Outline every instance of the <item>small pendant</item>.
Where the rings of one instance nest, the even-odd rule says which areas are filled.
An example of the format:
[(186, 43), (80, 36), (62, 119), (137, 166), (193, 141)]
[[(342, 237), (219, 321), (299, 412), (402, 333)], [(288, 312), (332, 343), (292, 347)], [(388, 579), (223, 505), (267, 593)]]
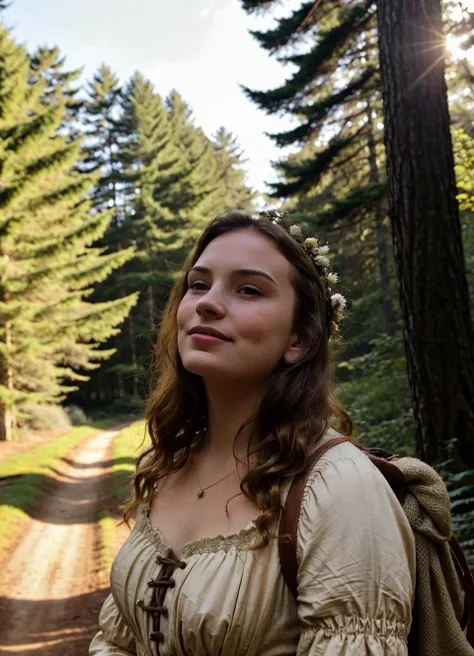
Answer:
[(199, 489), (197, 493), (197, 497), (200, 498), (202, 498), (204, 494), (204, 491), (201, 489)]

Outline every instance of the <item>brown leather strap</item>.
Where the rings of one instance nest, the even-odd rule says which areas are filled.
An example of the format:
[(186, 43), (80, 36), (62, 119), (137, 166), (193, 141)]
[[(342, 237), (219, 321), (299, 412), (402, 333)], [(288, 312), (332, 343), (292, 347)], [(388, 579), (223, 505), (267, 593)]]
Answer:
[(280, 521), (279, 532), (279, 554), (282, 574), (287, 585), (296, 600), (297, 594), (297, 569), (298, 569), (296, 548), (297, 546), (297, 529), (301, 503), (305, 486), (313, 464), (332, 447), (338, 444), (350, 441), (350, 438), (341, 438), (343, 437), (329, 440), (317, 448), (311, 459), (311, 466), (300, 474), (296, 476), (291, 485), (282, 514)]

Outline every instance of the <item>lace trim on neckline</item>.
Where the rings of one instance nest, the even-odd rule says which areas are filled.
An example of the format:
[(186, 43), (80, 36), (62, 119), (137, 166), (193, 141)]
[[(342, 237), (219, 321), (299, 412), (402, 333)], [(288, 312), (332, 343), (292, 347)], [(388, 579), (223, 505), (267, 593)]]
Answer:
[[(228, 551), (232, 548), (239, 550), (244, 550), (252, 544), (256, 536), (257, 530), (253, 522), (250, 526), (240, 530), (238, 533), (233, 533), (226, 535), (221, 534), (211, 537), (202, 537), (184, 544), (180, 557), (182, 558), (207, 553), (215, 553), (219, 551)], [(145, 536), (150, 542), (156, 546), (160, 554), (167, 552), (171, 548), (167, 544), (162, 533), (159, 529), (152, 526), (148, 516), (150, 509), (150, 505), (145, 502), (138, 507), (136, 519), (135, 528)]]

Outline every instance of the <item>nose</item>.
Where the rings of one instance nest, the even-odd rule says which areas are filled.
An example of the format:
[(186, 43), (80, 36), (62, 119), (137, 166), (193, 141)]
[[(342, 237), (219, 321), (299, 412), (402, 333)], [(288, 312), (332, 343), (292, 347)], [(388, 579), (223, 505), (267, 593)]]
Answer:
[(225, 307), (219, 291), (214, 287), (213, 287), (200, 297), (196, 305), (196, 311), (199, 316), (208, 316), (214, 318), (221, 318), (225, 316)]

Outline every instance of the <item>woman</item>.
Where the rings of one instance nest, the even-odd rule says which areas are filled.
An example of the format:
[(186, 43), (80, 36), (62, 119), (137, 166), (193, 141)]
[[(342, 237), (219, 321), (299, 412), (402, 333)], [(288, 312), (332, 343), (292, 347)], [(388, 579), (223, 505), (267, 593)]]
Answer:
[(90, 656), (138, 654), (207, 656), (346, 655), (406, 655), (415, 577), (414, 537), (402, 509), (384, 478), (355, 446), (347, 442), (330, 449), (314, 466), (305, 488), (298, 525), (298, 599), (296, 603), (281, 577), (277, 537), (280, 509), (293, 477), (308, 466), (315, 448), (335, 432), (328, 425), (338, 419), (341, 432), (350, 433), (350, 417), (330, 395), (329, 337), (336, 330), (345, 299), (330, 292), (338, 277), (331, 272), (326, 249), (293, 226), (288, 231), (280, 219), (255, 218), (235, 211), (208, 224), (173, 290), (163, 318), (156, 353), (161, 375), (147, 407), (147, 426), (154, 446), (139, 459), (134, 480), (134, 498), (124, 511), (127, 519), (137, 510), (136, 525), (116, 557), (111, 572), (112, 593), (101, 608), (99, 632), (90, 645)]

